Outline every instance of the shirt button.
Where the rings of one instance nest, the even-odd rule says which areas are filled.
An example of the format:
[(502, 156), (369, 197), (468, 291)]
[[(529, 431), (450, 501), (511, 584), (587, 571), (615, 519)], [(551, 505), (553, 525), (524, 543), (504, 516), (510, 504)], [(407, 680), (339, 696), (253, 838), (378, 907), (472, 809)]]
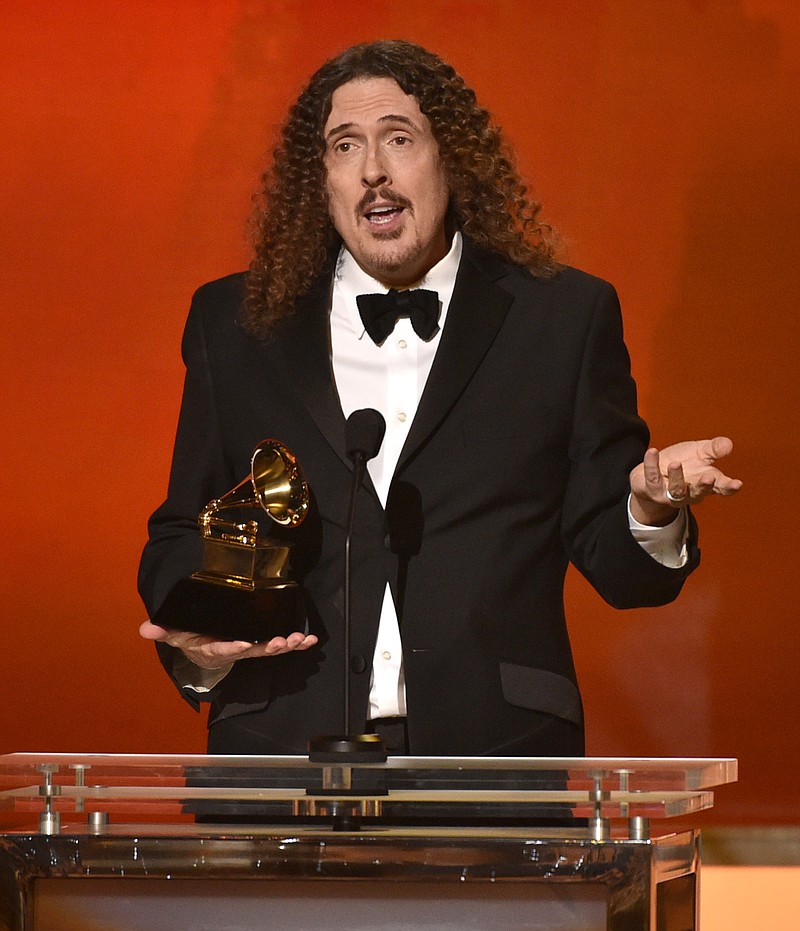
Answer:
[(400, 350), (402, 350), (406, 349), (408, 344), (405, 340), (402, 339), (398, 341), (397, 345)]
[(397, 420), (402, 423), (406, 422), (407, 416), (405, 412), (398, 412), (397, 415)]
[(391, 654), (390, 652), (385, 650), (381, 654), (383, 659), (387, 661), (391, 659)]

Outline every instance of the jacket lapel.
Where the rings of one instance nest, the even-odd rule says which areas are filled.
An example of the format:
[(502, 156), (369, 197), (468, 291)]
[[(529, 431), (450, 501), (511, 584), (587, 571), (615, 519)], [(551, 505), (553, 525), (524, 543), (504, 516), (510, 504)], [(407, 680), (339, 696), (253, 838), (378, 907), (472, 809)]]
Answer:
[(438, 426), (459, 398), (490, 347), (503, 323), (513, 299), (512, 295), (494, 283), (507, 272), (503, 263), (492, 256), (478, 253), (465, 240), (464, 251), (439, 348), (437, 352), (412, 425), (400, 456), (395, 474), (399, 473), (418, 449)]
[(300, 300), (294, 313), (282, 324), (280, 332), (270, 346), (270, 353), (275, 365), (280, 366), (286, 383), (293, 386), (320, 431), (334, 451), (348, 467), (352, 467), (346, 454), (344, 436), (345, 420), (332, 377), (330, 357), (329, 334), (330, 275), (323, 275), (309, 293)]
[[(331, 366), (329, 314), (331, 298), (331, 274), (324, 274), (308, 294), (298, 302), (296, 310), (286, 322), (285, 328), (273, 346), (273, 357), (281, 367), (287, 383), (293, 384), (298, 396), (305, 405), (319, 430), (336, 454), (351, 471), (354, 465), (347, 456), (345, 442), (345, 419), (334, 383)], [(365, 470), (363, 482), (378, 505), (379, 499), (370, 475)]]

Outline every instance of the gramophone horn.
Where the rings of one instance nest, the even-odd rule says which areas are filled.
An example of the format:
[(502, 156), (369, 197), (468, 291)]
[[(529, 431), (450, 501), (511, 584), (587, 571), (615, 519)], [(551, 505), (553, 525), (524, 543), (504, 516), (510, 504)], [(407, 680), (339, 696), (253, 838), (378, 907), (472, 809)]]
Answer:
[[(284, 445), (275, 440), (267, 439), (258, 444), (251, 458), (251, 475), (218, 499), (211, 500), (201, 514), (199, 520), (205, 537), (211, 536), (212, 527), (246, 531), (248, 535), (257, 531), (257, 526), (231, 524), (216, 516), (223, 511), (240, 508), (261, 508), (277, 523), (283, 526), (297, 526), (304, 520), (308, 510), (309, 491), (296, 458)], [(243, 537), (240, 542), (247, 542)]]
[(251, 482), (259, 505), (279, 524), (286, 526), (296, 526), (306, 518), (309, 502), (309, 491), (296, 457), (280, 442), (267, 439), (258, 444), (251, 459)]

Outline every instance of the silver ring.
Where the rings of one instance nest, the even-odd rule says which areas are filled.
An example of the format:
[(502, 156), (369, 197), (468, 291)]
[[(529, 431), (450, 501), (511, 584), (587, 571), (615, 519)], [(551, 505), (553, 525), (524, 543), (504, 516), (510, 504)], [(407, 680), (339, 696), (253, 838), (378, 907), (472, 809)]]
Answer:
[(687, 498), (687, 493), (685, 492), (681, 497), (674, 496), (668, 488), (666, 491), (666, 496), (669, 501), (675, 504), (681, 504), (685, 502)]

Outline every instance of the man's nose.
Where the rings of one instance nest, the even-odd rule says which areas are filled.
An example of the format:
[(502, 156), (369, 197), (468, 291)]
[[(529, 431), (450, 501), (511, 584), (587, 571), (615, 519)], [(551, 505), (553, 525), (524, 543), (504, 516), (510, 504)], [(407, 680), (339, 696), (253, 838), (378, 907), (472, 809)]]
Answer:
[(388, 184), (391, 180), (384, 156), (379, 146), (369, 150), (366, 154), (362, 172), (362, 182), (366, 188), (374, 188)]

